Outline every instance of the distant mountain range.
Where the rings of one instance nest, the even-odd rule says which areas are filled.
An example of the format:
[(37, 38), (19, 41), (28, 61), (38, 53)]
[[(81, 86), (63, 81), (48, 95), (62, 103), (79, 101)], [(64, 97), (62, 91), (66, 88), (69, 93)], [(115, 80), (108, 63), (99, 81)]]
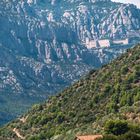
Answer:
[[(45, 100), (48, 96), (53, 94), (74, 82), (90, 70), (94, 68), (98, 68), (107, 63), (121, 54), (128, 48), (139, 42), (140, 34), (140, 9), (137, 9), (136, 6), (128, 4), (115, 3), (109, 0), (54, 0), (26, 0), (22, 1), (14, 0), (15, 1), (7, 0), (1, 0), (0, 3), (0, 76), (0, 121), (3, 123), (23, 112), (32, 104)], [(130, 44), (126, 45), (112, 46), (109, 48), (100, 48), (88, 49), (86, 45), (85, 46), (86, 39), (93, 40), (105, 39), (114, 40), (125, 39), (127, 38), (131, 39)], [(16, 104), (15, 101), (19, 101)]]
[[(105, 123), (110, 120), (122, 120), (126, 122), (124, 123), (115, 123), (119, 130), (112, 128), (116, 127), (110, 124), (110, 130), (116, 134), (118, 132), (123, 134), (126, 131), (130, 131), (140, 134), (140, 112), (139, 108), (140, 102), (140, 46), (136, 46), (135, 48), (129, 50), (119, 58), (113, 61), (109, 64), (105, 66), (98, 70), (93, 70), (84, 78), (78, 81), (74, 84), (66, 89), (56, 96), (49, 98), (47, 102), (43, 104), (35, 105), (34, 104), (33, 108), (24, 115), (0, 129), (0, 138), (6, 140), (10, 139), (43, 140), (74, 140), (74, 137), (78, 135), (95, 134), (105, 134)], [(127, 122), (132, 125), (130, 129), (124, 130)], [(140, 140), (138, 139), (134, 139), (132, 133), (131, 136), (131, 140)], [(106, 140), (121, 140), (112, 138)], [(126, 140), (128, 139), (121, 139)]]

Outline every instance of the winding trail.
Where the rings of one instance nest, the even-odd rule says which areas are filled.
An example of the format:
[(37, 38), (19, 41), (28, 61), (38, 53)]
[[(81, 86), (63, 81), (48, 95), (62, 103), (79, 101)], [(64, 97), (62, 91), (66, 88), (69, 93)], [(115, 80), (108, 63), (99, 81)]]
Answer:
[(24, 117), (18, 119), (23, 123), (25, 123), (28, 118), (28, 116)]
[[(18, 129), (16, 128), (14, 128), (13, 131), (16, 135), (16, 136), (22, 140), (25, 140), (25, 137), (21, 135)], [(18, 119), (23, 123), (25, 123), (28, 117), (28, 116), (24, 117)]]
[(24, 138), (20, 133), (18, 129), (14, 128), (13, 131), (17, 136), (19, 138), (22, 140), (25, 140), (25, 136)]

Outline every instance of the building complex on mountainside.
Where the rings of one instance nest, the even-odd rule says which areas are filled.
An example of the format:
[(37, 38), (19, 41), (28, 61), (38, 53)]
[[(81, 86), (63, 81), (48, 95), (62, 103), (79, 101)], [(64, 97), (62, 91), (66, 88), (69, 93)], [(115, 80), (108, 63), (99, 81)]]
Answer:
[(114, 45), (114, 46), (117, 45), (128, 45), (129, 43), (129, 39), (128, 38), (119, 40), (113, 40), (105, 39), (101, 39), (91, 40), (87, 38), (85, 44), (88, 49), (95, 48), (103, 48), (110, 47)]

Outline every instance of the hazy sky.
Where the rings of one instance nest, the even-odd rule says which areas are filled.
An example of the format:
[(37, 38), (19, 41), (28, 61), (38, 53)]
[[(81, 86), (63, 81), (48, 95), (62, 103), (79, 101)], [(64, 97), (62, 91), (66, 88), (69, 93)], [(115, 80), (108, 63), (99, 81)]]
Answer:
[(140, 8), (140, 0), (111, 0), (114, 1), (124, 3), (132, 3), (136, 5), (136, 6)]

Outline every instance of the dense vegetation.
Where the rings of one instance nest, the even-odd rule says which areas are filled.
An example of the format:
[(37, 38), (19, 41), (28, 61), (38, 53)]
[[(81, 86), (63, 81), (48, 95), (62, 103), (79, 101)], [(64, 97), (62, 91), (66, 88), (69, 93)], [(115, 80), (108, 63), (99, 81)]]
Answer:
[(140, 126), (137, 124), (138, 125), (134, 124), (136, 125), (132, 124), (128, 124), (128, 122), (123, 120), (124, 121), (118, 120), (109, 120), (111, 121), (107, 121), (104, 127), (104, 129), (106, 133), (101, 140), (140, 140)]
[[(18, 139), (13, 129), (16, 128), (21, 135), (28, 140), (42, 140), (46, 139), (59, 140), (74, 140), (75, 135), (92, 134), (101, 134), (105, 135), (103, 139), (111, 140), (122, 139), (124, 140), (131, 135), (139, 138), (140, 128), (136, 125), (140, 123), (140, 62), (140, 44), (134, 48), (127, 51), (127, 53), (123, 55), (114, 61), (98, 70), (94, 70), (89, 73), (86, 77), (80, 80), (56, 96), (51, 97), (46, 103), (39, 105), (34, 105), (32, 109), (23, 116), (24, 122), (19, 119), (14, 121), (2, 128), (1, 127), (0, 134), (1, 138), (6, 139), (11, 138)], [(107, 121), (115, 119), (115, 122)], [(118, 123), (119, 118), (121, 120)]]

